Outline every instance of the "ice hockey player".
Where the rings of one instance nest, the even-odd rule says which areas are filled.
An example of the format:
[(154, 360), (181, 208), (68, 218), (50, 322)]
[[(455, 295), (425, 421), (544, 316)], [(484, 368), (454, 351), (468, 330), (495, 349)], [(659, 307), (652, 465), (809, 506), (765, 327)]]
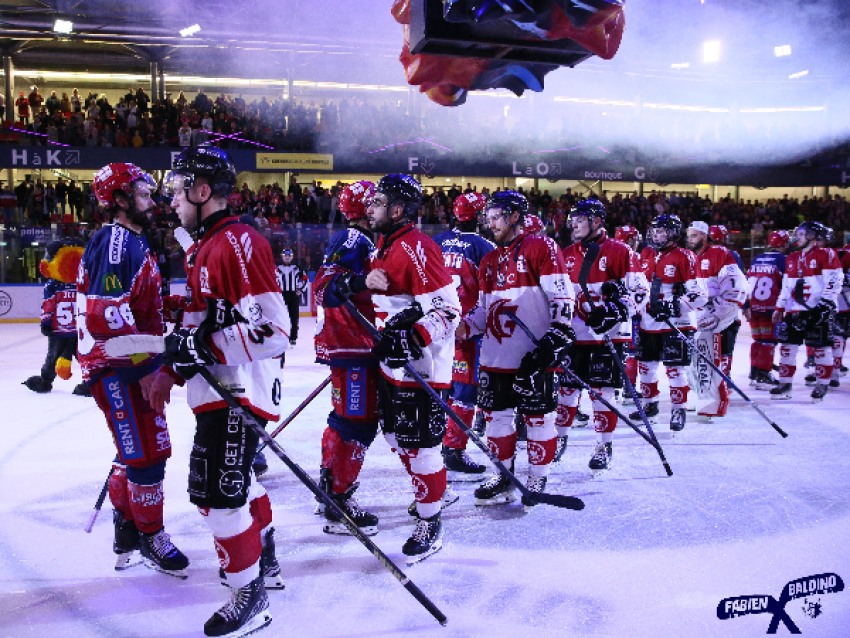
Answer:
[(773, 399), (787, 399), (791, 397), (792, 381), (796, 368), (796, 359), (799, 346), (805, 343), (814, 348), (816, 383), (810, 395), (814, 402), (822, 401), (828, 390), (833, 366), (833, 341), (834, 321), (838, 298), (843, 284), (843, 275), (837, 254), (833, 250), (821, 247), (818, 243), (824, 228), (821, 223), (806, 221), (795, 230), (795, 251), (788, 256), (781, 290), (773, 316), (777, 337), (780, 343), (779, 384), (770, 391)]
[(299, 299), (300, 295), (307, 285), (308, 281), (308, 276), (297, 264), (293, 263), (294, 253), (291, 248), (287, 247), (281, 252), (282, 264), (277, 267), (277, 275), (285, 303), (289, 313), (291, 328), (290, 344), (294, 346), (297, 340), (298, 334), (300, 306)]
[(840, 386), (840, 376), (842, 376), (843, 358), (847, 339), (850, 335), (850, 243), (842, 249), (836, 251), (844, 276), (842, 287), (838, 299), (838, 312), (836, 316), (833, 350), (833, 369), (830, 384), (830, 388), (836, 388)]
[[(324, 259), (314, 281), (316, 302), (319, 309), (315, 341), (317, 362), (330, 366), (332, 381), (332, 400), (333, 404), (321, 442), (321, 460), (320, 485), (366, 535), (377, 534), (378, 517), (360, 507), (353, 495), (359, 485), (357, 481), (367, 452), (378, 432), (378, 406), (377, 391), (380, 362), (370, 353), (376, 342), (343, 304), (349, 299), (366, 318), (374, 322), (375, 315), (366, 280), (370, 254), (375, 250), (365, 208), (374, 194), (374, 184), (367, 181), (358, 181), (344, 187), (339, 199), (339, 207), (349, 228), (336, 232), (329, 242)], [(323, 531), (332, 534), (349, 534), (348, 530), (329, 509), (321, 508), (327, 520)]]
[[(731, 374), (732, 360), (736, 338), (740, 325), (740, 310), (746, 298), (746, 288), (744, 275), (730, 251), (724, 245), (729, 234), (724, 226), (708, 226), (704, 221), (694, 221), (687, 231), (687, 246), (696, 255), (696, 277), (702, 290), (708, 294), (708, 302), (697, 311), (697, 332), (694, 339), (701, 352), (711, 353), (714, 364), (727, 376)], [(693, 356), (691, 364), (696, 385), (694, 389), (698, 397), (697, 415), (708, 419), (726, 416), (729, 404), (729, 389), (727, 383), (701, 357)]]
[[(38, 393), (51, 392), (54, 379), (58, 376), (64, 380), (70, 379), (72, 375), (71, 368), (72, 359), (76, 356), (77, 344), (77, 331), (75, 323), (76, 305), (76, 282), (79, 265), (84, 248), (73, 242), (58, 240), (48, 244), (45, 256), (40, 263), (39, 268), (41, 273), (47, 280), (44, 287), (41, 318), (41, 333), (48, 338), (47, 354), (39, 375), (30, 376), (23, 384), (29, 389)], [(80, 383), (73, 389), (73, 395), (92, 396), (85, 383)]]
[[(434, 239), (442, 251), (445, 264), (455, 281), (463, 315), (467, 313), (478, 303), (479, 289), (479, 266), (484, 256), (495, 248), (494, 244), (477, 234), (477, 215), (486, 207), (486, 197), (476, 192), (472, 192), (456, 197), (453, 207), (453, 213), (457, 223), (453, 229), (436, 235)], [(481, 338), (474, 338), (462, 341), (458, 339), (455, 344), (452, 379), (452, 397), (449, 404), (468, 426), (472, 427), (477, 399), (478, 381), (478, 354)], [(473, 461), (466, 452), (468, 437), (453, 421), (449, 420), (443, 443), (443, 453), (449, 481), (479, 481), (483, 479), (486, 467)]]
[[(604, 205), (596, 199), (587, 199), (573, 206), (569, 217), (574, 243), (563, 250), (563, 257), (577, 300), (572, 325), (576, 334), (576, 340), (569, 350), (569, 370), (610, 403), (614, 398), (614, 389), (622, 386), (620, 368), (613, 356), (623, 359), (623, 345), (631, 341), (631, 317), (642, 313), (648, 301), (648, 282), (640, 267), (638, 256), (626, 245), (608, 237), (604, 225), (607, 213)], [(597, 442), (588, 466), (594, 474), (609, 469), (613, 453), (613, 435), (619, 418), (600, 401), (594, 399), (592, 405)], [(559, 438), (566, 444), (581, 392), (581, 385), (568, 382), (559, 388), (558, 418), (556, 424)], [(580, 284), (580, 274), (587, 274), (586, 287), (592, 299), (587, 299)], [(588, 248), (594, 244), (598, 245), (598, 255), (588, 263)], [(606, 342), (606, 335), (614, 346), (615, 355)]]
[(134, 164), (114, 163), (101, 168), (95, 175), (93, 189), (98, 201), (112, 215), (113, 223), (105, 225), (92, 237), (81, 259), (76, 289), (76, 323), (78, 335), (78, 355), (84, 379), (106, 419), (117, 449), (117, 459), (109, 480), (109, 496), (114, 508), (114, 551), (117, 555), (116, 570), (128, 568), (134, 551), (139, 550), (149, 566), (165, 573), (184, 578), (189, 561), (173, 544), (163, 524), (163, 484), (166, 462), (172, 451), (161, 395), (155, 387), (157, 380), (173, 380), (159, 356), (139, 355), (115, 358), (105, 355), (103, 344), (115, 336), (140, 334), (161, 336), (164, 330), (160, 271), (145, 234), (154, 205), (150, 195), (156, 182)]
[[(524, 217), (529, 209), (526, 198), (518, 192), (508, 190), (494, 193), (487, 202), (487, 217), (498, 248), (487, 254), (480, 265), (479, 302), (464, 318), (457, 335), (460, 340), (482, 334), (478, 402), (485, 415), (487, 440), (491, 450), (513, 471), (517, 435), (514, 419), (515, 407), (527, 425), (528, 489), (534, 492), (544, 491), (557, 446), (555, 419), (557, 400), (555, 369), (575, 339), (575, 333), (571, 325), (575, 296), (560, 250), (552, 239), (522, 233)], [(483, 506), (512, 502), (516, 498), (514, 488), (506, 475), (498, 473), (475, 490), (476, 504)], [(537, 346), (505, 311), (513, 312), (539, 340)]]
[[(625, 367), (628, 378), (632, 385), (637, 389), (637, 381), (638, 365), (635, 355), (636, 342), (638, 338), (641, 318), (641, 314), (636, 314), (631, 317), (632, 327), (631, 331), (632, 337), (630, 341), (626, 343), (624, 352), (625, 360)], [(639, 248), (642, 237), (639, 230), (635, 227), (626, 225), (617, 228), (615, 235), (615, 240), (623, 242), (633, 251), (639, 255)], [(634, 405), (634, 398), (630, 396), (624, 385), (622, 389), (622, 402), (623, 406)]]
[(265, 587), (283, 588), (274, 549), (271, 506), (265, 491), (252, 477), (251, 467), (259, 437), (236, 410), (232, 410), (197, 372), (197, 366), (211, 366), (211, 371), (245, 409), (250, 410), (261, 426), (278, 419), (281, 392), (279, 356), (290, 346), (289, 317), (276, 280), (271, 245), (252, 226), (242, 223), (226, 205), (236, 179), (236, 169), (225, 152), (213, 147), (200, 147), (186, 150), (175, 159), (174, 169), (165, 176), (163, 188), (185, 229), (195, 233), (196, 242), (186, 255), (187, 303), (182, 326), (167, 336), (165, 358), (187, 381), (188, 402), (196, 417), (196, 430), (191, 453), (188, 492), (212, 532), (226, 583), (232, 590), (232, 599), (206, 622), (203, 630), (207, 636), (243, 636), (272, 622)]
[(370, 227), (379, 234), (366, 282), (371, 290), (376, 319), (381, 335), (372, 353), (380, 360), (379, 398), (381, 409), (380, 425), (391, 448), (398, 453), (411, 478), (415, 494), (417, 517), (416, 527), (402, 549), (411, 565), (442, 549), (443, 530), (440, 511), (446, 486), (446, 471), (440, 449), (446, 430), (446, 415), (441, 406), (404, 371), (407, 362), (445, 399), (451, 386), (455, 330), (460, 318), (460, 305), (455, 284), (436, 243), (413, 225), (422, 202), (422, 186), (410, 176), (390, 173), (379, 181), (367, 210)]
[[(663, 213), (654, 219), (647, 232), (647, 246), (641, 253), (641, 267), (650, 278), (650, 300), (642, 316), (637, 355), (641, 380), (641, 392), (647, 417), (655, 420), (658, 416), (658, 369), (660, 363), (664, 363), (669, 384), (672, 406), (670, 427), (673, 432), (682, 431), (686, 422), (686, 410), (689, 388), (686, 372), (691, 356), (690, 348), (667, 323), (667, 321), (691, 338), (695, 330), (692, 313), (702, 308), (709, 301), (697, 282), (695, 268), (695, 257), (692, 252), (678, 246), (682, 231), (682, 221), (674, 214)], [(630, 419), (640, 419), (640, 414), (636, 412), (630, 415)]]
[(775, 327), (772, 318), (781, 289), (786, 260), (785, 252), (791, 243), (791, 237), (787, 231), (777, 230), (770, 233), (768, 237), (768, 249), (754, 259), (747, 273), (748, 287), (748, 306), (746, 314), (751, 330), (753, 340), (750, 351), (750, 384), (758, 390), (766, 391), (774, 388), (777, 382), (772, 375), (776, 342)]

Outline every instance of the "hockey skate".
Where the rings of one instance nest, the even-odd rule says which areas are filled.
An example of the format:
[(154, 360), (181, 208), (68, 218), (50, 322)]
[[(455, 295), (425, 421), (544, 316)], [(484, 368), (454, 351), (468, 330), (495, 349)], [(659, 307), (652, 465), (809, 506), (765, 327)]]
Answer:
[(773, 377), (769, 371), (765, 370), (759, 370), (758, 375), (755, 381), (755, 389), (761, 391), (768, 391), (777, 386), (779, 382)]
[(402, 551), (407, 557), (408, 566), (418, 563), (442, 549), (443, 543), (443, 530), (441, 520), (441, 514), (439, 513), (428, 519), (420, 518), (411, 536), (404, 544)]
[(575, 416), (572, 427), (579, 428), (585, 428), (590, 420), (590, 416), (578, 409)]
[(780, 383), (770, 390), (771, 400), (787, 400), (791, 398), (792, 383), (784, 383), (780, 382)]
[[(635, 405), (634, 399), (632, 395), (627, 391), (623, 393), (622, 406), (630, 406)], [(642, 395), (637, 391), (637, 397), (640, 401), (642, 399)]]
[[(526, 486), (530, 492), (539, 493), (544, 492), (547, 482), (547, 477), (528, 476)], [(538, 504), (532, 501), (523, 494), (521, 501), (526, 512), (528, 512)]]
[(588, 466), (591, 471), (594, 478), (604, 471), (609, 469), (612, 461), (613, 449), (612, 443), (606, 443), (598, 442), (596, 448)]
[(810, 374), (805, 376), (805, 385), (808, 387), (814, 387), (818, 384), (818, 380), (815, 374)]
[[(332, 475), (330, 469), (324, 468), (320, 468), (320, 474), (318, 482), (318, 487), (328, 495), (332, 495)], [(325, 512), (326, 507), (323, 501), (321, 501), (318, 497), (314, 497), (316, 501), (316, 507), (314, 511), (315, 515), (323, 516)]]
[(670, 428), (672, 432), (679, 432), (684, 429), (686, 422), (686, 410), (684, 407), (676, 408), (674, 407), (671, 411), (671, 415)]
[[(492, 477), (477, 488), (474, 493), (476, 499), (475, 506), (487, 506), (510, 503), (516, 499), (515, 488), (506, 475), (501, 473)], [(511, 460), (509, 467), (510, 471), (513, 471), (515, 461)]]
[(259, 630), (268, 625), (272, 620), (272, 616), (268, 609), (269, 605), (262, 575), (243, 587), (233, 589), (230, 601), (215, 613), (204, 625), (204, 635), (211, 636), (233, 638), (241, 637)]
[(127, 521), (118, 510), (113, 510), (114, 535), (113, 550), (116, 555), (115, 571), (123, 571), (140, 561), (130, 564), (135, 552), (140, 549), (140, 535), (134, 521)]
[[(378, 517), (362, 509), (353, 496), (360, 483), (354, 483), (342, 494), (330, 494), (336, 504), (340, 507), (365, 535), (370, 536), (377, 534)], [(326, 534), (350, 535), (352, 534), (331, 509), (325, 508), (324, 514), (327, 522), (322, 529)]]
[(555, 455), (552, 462), (554, 463), (558, 463), (560, 462), (567, 447), (568, 440), (568, 436), (558, 436), (557, 441)]
[(252, 463), (252, 468), (256, 477), (259, 478), (263, 476), (268, 470), (268, 464), (265, 456), (262, 451), (258, 451), (255, 456)]
[[(650, 424), (653, 425), (657, 423), (659, 412), (658, 401), (653, 401), (651, 402), (643, 403), (644, 412)], [(642, 424), (642, 419), (639, 411), (635, 411), (629, 415), (629, 419), (636, 422), (638, 424)]]
[(90, 388), (84, 383), (79, 383), (72, 392), (73, 395), (81, 396), (86, 397), (93, 397)]
[(468, 455), (465, 450), (449, 448), (444, 447), (443, 450), (444, 461), (447, 472), (447, 480), (450, 482), (477, 482), (483, 480), (486, 467), (475, 462)]
[(840, 386), (840, 380), (837, 378), (832, 378), (829, 383), (829, 387), (833, 389), (841, 387)]
[(483, 410), (478, 410), (476, 412), (473, 424), (473, 430), (479, 437), (483, 437), (485, 435), (486, 427), (486, 422)]
[(847, 376), (848, 372), (848, 367), (843, 365), (840, 368), (840, 369), (839, 373), (841, 377)]
[[(285, 588), (281, 575), (280, 567), (275, 553), (274, 528), (270, 528), (262, 535), (262, 550), (260, 558), (260, 572), (263, 577), (266, 590), (281, 590)], [(229, 586), (226, 575), (223, 569), (219, 567), (219, 576), (222, 585)]]
[(52, 389), (52, 384), (39, 375), (35, 375), (30, 377), (25, 381), (21, 383), (32, 391), (38, 393), (49, 393)]
[(819, 383), (814, 386), (811, 394), (812, 402), (817, 403), (822, 401), (829, 390), (829, 386), (825, 384)]
[(189, 563), (188, 558), (178, 549), (173, 544), (168, 533), (161, 529), (153, 534), (140, 533), (140, 550), (146, 566), (157, 571), (185, 580), (188, 576), (185, 570)]
[[(452, 490), (448, 485), (441, 500), (441, 511), (448, 507), (459, 500), (459, 495)], [(417, 502), (414, 500), (408, 508), (408, 512), (410, 516), (418, 518)]]

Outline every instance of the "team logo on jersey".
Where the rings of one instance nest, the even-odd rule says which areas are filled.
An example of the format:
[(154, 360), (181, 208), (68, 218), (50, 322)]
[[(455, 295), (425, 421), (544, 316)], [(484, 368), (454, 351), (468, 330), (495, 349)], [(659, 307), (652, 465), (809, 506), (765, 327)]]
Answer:
[(576, 264), (576, 260), (575, 257), (571, 256), (572, 257), (567, 258), (565, 262), (567, 270), (573, 270)]
[(105, 293), (123, 292), (123, 287), (117, 274), (113, 273), (108, 273), (103, 275), (102, 283), (103, 289)]
[(527, 263), (525, 257), (521, 255), (517, 261), (517, 272), (522, 273), (528, 273)]
[(667, 264), (664, 268), (664, 276), (671, 277), (675, 276), (676, 272), (676, 268), (674, 264)]
[(491, 306), (488, 315), (486, 328), (486, 332), (490, 334), (501, 344), (503, 340), (512, 337), (516, 328), (516, 323), (508, 317), (500, 318), (503, 311), (509, 311), (516, 314), (518, 309), (518, 305), (510, 304), (510, 300), (504, 299), (500, 299)]
[(708, 270), (710, 265), (710, 261), (707, 259), (703, 259), (701, 262), (701, 269), (706, 271)]
[(601, 256), (598, 262), (598, 269), (604, 273), (607, 269), (607, 257), (605, 256)]
[(201, 292), (204, 293), (211, 294), (211, 291), (209, 287), (209, 275), (207, 266), (202, 266), (199, 275)]
[(245, 262), (249, 263), (252, 257), (252, 242), (249, 234), (246, 232), (241, 236), (240, 241), (241, 245), (242, 245)]
[(810, 268), (814, 269), (816, 266), (816, 260), (812, 259), (810, 262)]

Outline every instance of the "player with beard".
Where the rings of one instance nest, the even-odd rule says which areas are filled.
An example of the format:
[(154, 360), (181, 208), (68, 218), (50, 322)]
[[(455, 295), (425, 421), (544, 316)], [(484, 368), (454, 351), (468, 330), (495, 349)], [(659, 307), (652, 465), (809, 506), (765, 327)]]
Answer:
[(770, 391), (772, 399), (790, 399), (798, 349), (803, 343), (814, 348), (816, 383), (811, 394), (813, 402), (822, 401), (828, 390), (834, 361), (832, 352), (834, 332), (834, 319), (843, 282), (841, 264), (834, 250), (822, 247), (819, 243), (824, 227), (821, 223), (808, 221), (803, 223), (795, 230), (796, 250), (788, 256), (781, 290), (773, 316), (777, 337), (780, 343), (779, 384)]
[(405, 372), (404, 366), (409, 363), (436, 392), (446, 397), (451, 386), (455, 328), (458, 324), (461, 308), (455, 284), (438, 245), (415, 227), (414, 221), (421, 206), (422, 192), (420, 183), (408, 175), (390, 174), (380, 179), (367, 210), (370, 227), (379, 234), (365, 283), (371, 290), (377, 325), (381, 332), (373, 353), (380, 361), (379, 398), (381, 409), (381, 427), (391, 448), (398, 453), (411, 478), (415, 492), (417, 525), (402, 549), (410, 564), (421, 561), (442, 548), (441, 506), (446, 487), (446, 471), (440, 449), (446, 430), (446, 415), (441, 406)]
[[(569, 353), (571, 371), (607, 401), (613, 401), (614, 389), (622, 385), (620, 368), (612, 356), (622, 357), (624, 344), (631, 341), (631, 317), (640, 314), (648, 301), (648, 284), (636, 254), (621, 242), (608, 238), (604, 225), (607, 213), (603, 204), (594, 198), (577, 203), (570, 215), (574, 243), (563, 251), (563, 256), (578, 302), (572, 325), (576, 333), (576, 341), (571, 347)], [(593, 400), (594, 425), (598, 442), (588, 465), (593, 472), (600, 472), (610, 467), (613, 451), (613, 435), (619, 418), (600, 401)], [(566, 444), (573, 417), (578, 407), (581, 388), (579, 384), (566, 382), (559, 387), (558, 436)], [(588, 271), (585, 262), (591, 244), (598, 245), (598, 253)], [(592, 298), (586, 298), (578, 280), (583, 267), (587, 274), (586, 287)], [(612, 353), (606, 341), (606, 335), (615, 346), (616, 354)]]
[[(544, 491), (557, 446), (555, 411), (557, 407), (557, 388), (553, 372), (576, 337), (571, 323), (575, 296), (560, 250), (552, 239), (523, 233), (523, 222), (528, 210), (528, 202), (522, 194), (509, 190), (494, 193), (487, 203), (487, 216), (498, 247), (486, 255), (480, 264), (479, 303), (463, 319), (456, 335), (459, 340), (482, 334), (478, 402), (485, 415), (488, 444), (497, 457), (512, 469), (517, 446), (517, 433), (514, 421), (514, 409), (520, 414), (527, 426), (529, 473), (526, 487), (535, 493)], [(512, 502), (516, 498), (514, 487), (505, 475), (499, 473), (475, 490), (476, 504), (483, 506)], [(513, 312), (538, 339), (537, 347), (504, 311)], [(529, 508), (534, 504), (528, 500), (524, 505)]]
[(271, 623), (266, 587), (283, 588), (274, 548), (271, 505), (267, 494), (254, 477), (250, 467), (258, 446), (258, 435), (237, 410), (232, 410), (203, 377), (196, 374), (198, 366), (207, 366), (211, 373), (262, 426), (280, 417), (280, 355), (290, 346), (290, 321), (276, 277), (272, 250), (267, 240), (252, 226), (241, 221), (228, 206), (227, 200), (236, 182), (236, 169), (225, 152), (213, 146), (186, 149), (176, 158), (173, 170), (164, 177), (163, 188), (186, 231), (195, 232), (196, 242), (186, 253), (187, 303), (182, 326), (166, 337), (164, 357), (187, 382), (187, 399), (197, 421), (191, 454), (188, 491), (212, 533), (225, 582), (232, 590), (232, 599), (205, 622), (204, 631), (207, 636), (242, 636)]
[(184, 578), (189, 561), (172, 543), (163, 523), (163, 486), (166, 462), (172, 451), (164, 411), (164, 394), (156, 388), (156, 379), (174, 382), (176, 375), (163, 365), (161, 356), (108, 357), (103, 348), (104, 342), (116, 336), (140, 334), (162, 336), (164, 329), (160, 271), (145, 234), (154, 205), (150, 195), (156, 183), (148, 174), (132, 164), (114, 163), (102, 168), (95, 176), (93, 188), (99, 203), (107, 208), (115, 222), (103, 226), (91, 239), (81, 259), (76, 288), (77, 306), (78, 356), (84, 379), (105, 416), (116, 446), (117, 458), (109, 482), (109, 496), (114, 508), (113, 516), (115, 531), (113, 550), (118, 555), (116, 570), (126, 569), (133, 551), (140, 550), (148, 565), (165, 573)]
[[(708, 226), (704, 221), (694, 221), (687, 231), (687, 247), (696, 254), (696, 276), (700, 285), (709, 297), (709, 302), (697, 312), (697, 332), (694, 339), (701, 351), (711, 353), (713, 362), (727, 376), (731, 374), (733, 352), (737, 333), (740, 327), (739, 314), (746, 298), (745, 278), (731, 252), (719, 243), (724, 241), (729, 232), (722, 226)], [(695, 391), (700, 400), (697, 415), (709, 418), (726, 416), (729, 403), (729, 389), (726, 382), (698, 357), (692, 363), (693, 377), (696, 381)]]

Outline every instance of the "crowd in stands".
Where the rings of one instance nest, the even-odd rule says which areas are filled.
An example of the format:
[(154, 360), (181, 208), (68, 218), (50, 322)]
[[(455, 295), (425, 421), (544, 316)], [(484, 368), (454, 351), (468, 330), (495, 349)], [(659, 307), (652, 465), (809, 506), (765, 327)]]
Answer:
[(224, 148), (245, 147), (246, 142), (281, 150), (311, 151), (320, 150), (332, 141), (352, 148), (371, 147), (376, 141), (397, 139), (413, 132), (412, 120), (398, 103), (375, 105), (355, 99), (343, 99), (336, 104), (329, 100), (302, 102), (291, 99), (278, 98), (270, 101), (263, 97), (246, 101), (241, 94), (236, 97), (221, 94), (213, 99), (201, 90), (190, 101), (182, 91), (175, 99), (170, 93), (164, 101), (152, 100), (143, 88), (131, 89), (113, 105), (105, 94), (88, 93), (84, 98), (76, 88), (71, 93), (52, 91), (46, 100), (36, 86), (26, 96), (22, 90), (15, 104), (17, 121), (4, 137), (8, 143), (23, 145), (63, 144), (73, 146), (117, 147), (183, 147), (211, 142)]

